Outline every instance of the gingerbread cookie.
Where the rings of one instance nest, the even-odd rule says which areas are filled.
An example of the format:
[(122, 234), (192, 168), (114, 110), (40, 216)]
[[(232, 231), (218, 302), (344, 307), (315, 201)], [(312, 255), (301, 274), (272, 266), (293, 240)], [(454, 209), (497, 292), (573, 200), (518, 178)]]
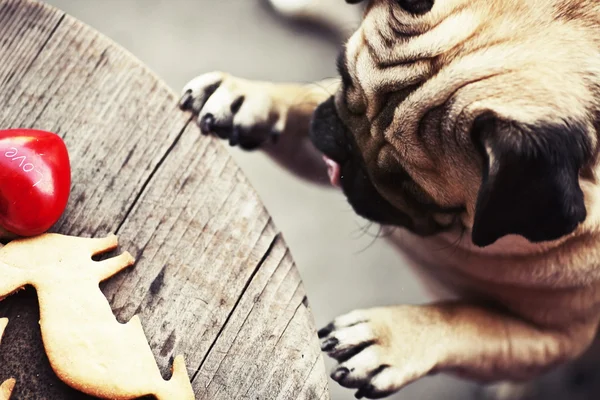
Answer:
[(173, 377), (168, 381), (163, 380), (138, 317), (134, 316), (128, 323), (122, 324), (117, 321), (107, 300), (99, 288), (99, 283), (133, 264), (134, 258), (126, 252), (116, 257), (99, 262), (93, 261), (91, 257), (115, 249), (117, 245), (117, 237), (113, 235), (103, 239), (90, 239), (51, 234), (46, 234), (33, 238), (15, 240), (0, 249), (0, 299), (29, 284), (36, 288), (40, 306), (40, 324), (44, 346), (52, 367), (59, 378), (73, 388), (96, 397), (127, 400), (153, 394), (158, 400), (191, 400), (195, 398), (184, 361), (182, 356), (175, 357), (173, 368)]
[[(15, 379), (10, 379), (0, 384), (0, 400), (9, 400), (10, 398), (16, 382)], [(8, 323), (8, 319), (4, 318), (0, 318), (0, 342), (1, 342), (3, 335), (5, 329)]]
[(9, 400), (13, 391), (14, 387), (16, 383), (15, 379), (11, 378), (4, 382), (0, 385), (0, 400)]

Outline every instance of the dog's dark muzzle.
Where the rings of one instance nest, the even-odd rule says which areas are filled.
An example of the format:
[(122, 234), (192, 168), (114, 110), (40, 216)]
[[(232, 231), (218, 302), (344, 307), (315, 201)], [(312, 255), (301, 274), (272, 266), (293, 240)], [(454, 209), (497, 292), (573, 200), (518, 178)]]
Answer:
[(310, 132), (310, 137), (315, 147), (327, 157), (341, 165), (345, 163), (350, 157), (352, 149), (348, 142), (348, 134), (345, 126), (339, 117), (336, 111), (334, 97), (330, 97), (328, 100), (318, 106), (313, 115), (313, 119)]
[(319, 151), (323, 153), (326, 157), (339, 165), (339, 183), (349, 202), (357, 214), (369, 220), (383, 224), (401, 226), (411, 229), (413, 224), (409, 216), (393, 206), (381, 196), (373, 184), (368, 174), (364, 161), (352, 135), (337, 113), (333, 96), (317, 108), (314, 114), (310, 134), (312, 142)]

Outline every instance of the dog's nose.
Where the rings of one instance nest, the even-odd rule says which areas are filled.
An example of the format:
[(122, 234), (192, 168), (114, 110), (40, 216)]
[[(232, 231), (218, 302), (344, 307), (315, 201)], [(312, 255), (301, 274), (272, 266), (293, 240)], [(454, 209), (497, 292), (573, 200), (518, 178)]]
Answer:
[(339, 117), (335, 107), (333, 96), (317, 107), (313, 115), (310, 133), (311, 140), (317, 149), (329, 158), (339, 164), (341, 164), (349, 158), (346, 136), (346, 128)]

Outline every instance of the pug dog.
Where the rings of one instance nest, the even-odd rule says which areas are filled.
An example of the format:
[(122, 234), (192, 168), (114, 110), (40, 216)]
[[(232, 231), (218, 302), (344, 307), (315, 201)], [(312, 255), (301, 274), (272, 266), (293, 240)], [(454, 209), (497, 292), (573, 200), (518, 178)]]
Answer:
[(331, 377), (344, 387), (355, 389), (357, 398), (381, 399), (428, 375), (444, 372), (483, 382), (526, 382), (583, 355), (593, 345), (600, 320), (600, 202), (598, 134), (600, 127), (600, 2), (595, 0), (367, 0), (361, 25), (346, 43), (338, 61), (339, 78), (308, 85), (250, 81), (217, 71), (194, 78), (183, 90), (180, 107), (195, 114), (202, 134), (213, 134), (245, 150), (262, 150), (287, 169), (316, 183), (329, 182), (341, 189), (358, 215), (382, 225), (396, 227), (390, 241), (401, 248), (417, 263), (424, 278), (453, 290), (457, 299), (425, 305), (401, 305), (354, 311), (339, 317), (318, 332), (324, 352), (338, 362)]

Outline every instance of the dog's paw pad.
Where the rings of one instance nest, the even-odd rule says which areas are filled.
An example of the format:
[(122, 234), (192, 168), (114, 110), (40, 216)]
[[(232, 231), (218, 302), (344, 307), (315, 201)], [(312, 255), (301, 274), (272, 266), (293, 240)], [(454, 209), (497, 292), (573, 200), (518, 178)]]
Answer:
[(391, 382), (388, 377), (384, 376), (387, 374), (381, 374), (373, 378), (373, 383), (366, 384), (357, 391), (355, 395), (356, 399), (379, 399), (384, 398), (390, 396), (398, 390)]
[(321, 345), (321, 349), (331, 357), (339, 361), (343, 361), (350, 358), (376, 343), (376, 336), (368, 323), (358, 323), (358, 324), (333, 330), (328, 335), (323, 337)]
[(330, 357), (336, 360), (338, 364), (331, 373), (331, 378), (342, 386), (356, 390), (356, 397), (372, 399), (384, 398), (396, 392), (411, 382), (430, 373), (436, 365), (438, 359), (429, 352), (430, 344), (416, 340), (422, 333), (422, 328), (415, 327), (415, 321), (421, 318), (421, 309), (408, 306), (404, 307), (378, 308), (355, 311), (337, 318), (331, 323), (319, 331), (322, 350)]
[(381, 348), (374, 347), (370, 347), (359, 352), (348, 359), (340, 363), (332, 372), (330, 377), (344, 387), (353, 388), (359, 388), (371, 383), (374, 377), (386, 369), (390, 368), (384, 355)]
[(222, 139), (227, 140), (231, 146), (238, 146), (247, 150), (252, 150), (269, 141), (275, 142), (285, 127), (285, 111), (277, 108), (277, 104), (272, 98), (268, 85), (245, 80), (220, 72), (212, 72), (200, 76), (192, 80), (184, 87), (179, 103), (180, 108), (185, 111), (190, 111), (196, 118), (196, 122), (204, 136), (212, 134)]
[(338, 362), (338, 366), (332, 371), (331, 378), (344, 387), (357, 389), (356, 397), (373, 399), (385, 397), (397, 391), (400, 386), (402, 374), (394, 375), (394, 369), (391, 364), (388, 356), (389, 352), (382, 344), (376, 332), (375, 326), (370, 321), (368, 314), (359, 310), (340, 317), (322, 329), (318, 333), (321, 340), (321, 349)]
[(206, 102), (219, 87), (221, 84), (228, 76), (227, 74), (220, 72), (211, 72), (197, 77), (192, 80), (184, 87), (179, 103), (180, 108), (185, 111), (190, 111), (197, 115), (201, 111)]
[(399, 374), (389, 365), (385, 364), (379, 364), (378, 357), (366, 352), (364, 356), (341, 365), (331, 373), (331, 377), (342, 386), (348, 388), (357, 389), (355, 396), (359, 398), (377, 399), (389, 396), (398, 390), (399, 386), (396, 378)]

